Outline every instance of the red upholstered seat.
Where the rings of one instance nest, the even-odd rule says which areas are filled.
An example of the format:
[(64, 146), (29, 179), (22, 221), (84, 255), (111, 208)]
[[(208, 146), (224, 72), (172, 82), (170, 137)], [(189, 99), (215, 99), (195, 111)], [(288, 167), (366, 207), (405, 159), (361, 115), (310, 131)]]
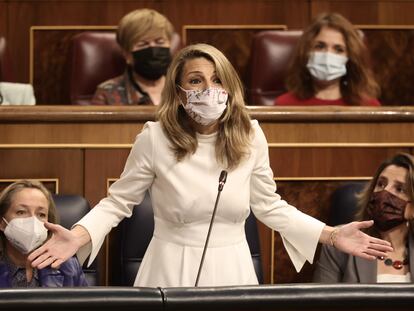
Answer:
[(274, 99), (278, 96), (286, 91), (284, 84), (285, 77), (288, 71), (290, 60), (297, 42), (303, 31), (263, 31), (254, 35), (252, 43), (251, 54), (248, 67), (249, 69), (249, 84), (247, 92), (248, 96), (248, 103), (251, 105), (273, 105)]
[[(89, 105), (97, 86), (101, 83), (107, 80), (122, 74), (125, 68), (125, 62), (121, 50), (116, 41), (116, 36), (115, 32), (96, 31), (85, 31), (73, 37), (71, 45), (70, 87), (70, 98), (71, 104), (80, 105)], [(174, 33), (171, 44), (172, 54), (181, 49), (181, 41), (179, 35)]]
[(82, 105), (88, 105), (94, 94), (97, 86), (102, 82), (119, 75), (124, 71), (125, 63), (121, 50), (116, 41), (116, 36), (114, 32), (94, 32), (84, 32), (77, 35), (72, 39), (71, 53), (70, 86), (70, 98), (71, 104)]

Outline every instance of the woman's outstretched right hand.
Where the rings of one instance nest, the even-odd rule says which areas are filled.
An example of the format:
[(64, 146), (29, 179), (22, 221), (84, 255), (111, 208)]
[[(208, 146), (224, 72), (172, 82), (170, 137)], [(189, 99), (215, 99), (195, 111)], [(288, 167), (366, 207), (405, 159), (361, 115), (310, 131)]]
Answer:
[(51, 265), (52, 268), (57, 268), (64, 262), (74, 255), (82, 245), (79, 242), (78, 236), (74, 230), (69, 230), (59, 225), (46, 222), (45, 227), (52, 233), (52, 237), (44, 244), (40, 247), (32, 252), (28, 257), (28, 261), (31, 262), (32, 267), (41, 269)]

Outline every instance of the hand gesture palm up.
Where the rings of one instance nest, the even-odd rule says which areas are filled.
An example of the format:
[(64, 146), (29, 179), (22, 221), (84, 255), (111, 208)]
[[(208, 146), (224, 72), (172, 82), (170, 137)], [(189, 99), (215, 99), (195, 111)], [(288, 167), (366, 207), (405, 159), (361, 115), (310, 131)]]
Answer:
[(373, 225), (373, 221), (371, 219), (370, 221), (352, 222), (337, 228), (337, 230), (334, 245), (337, 249), (350, 254), (356, 256), (371, 260), (376, 259), (376, 257), (387, 256), (387, 252), (393, 250), (389, 242), (376, 238), (370, 236), (362, 232), (361, 229), (368, 228)]

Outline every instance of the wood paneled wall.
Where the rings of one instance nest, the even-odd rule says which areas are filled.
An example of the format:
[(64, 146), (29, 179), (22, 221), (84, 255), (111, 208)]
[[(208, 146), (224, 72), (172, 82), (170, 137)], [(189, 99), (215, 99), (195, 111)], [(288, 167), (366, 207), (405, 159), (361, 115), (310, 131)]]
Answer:
[(169, 17), (179, 33), (184, 25), (248, 25), (279, 24), (287, 25), (289, 29), (297, 29), (302, 28), (308, 24), (312, 17), (323, 11), (337, 11), (348, 18), (355, 24), (414, 25), (414, 1), (376, 0), (350, 0), (346, 1), (334, 0), (216, 0), (212, 1), (196, 0), (29, 0), (0, 0), (0, 35), (4, 35), (7, 39), (13, 56), (12, 62), (17, 82), (29, 82), (29, 31), (31, 26), (82, 25), (116, 25), (122, 16), (133, 9), (147, 7), (155, 9)]
[[(368, 179), (383, 160), (399, 151), (403, 151), (414, 154), (414, 107), (381, 107), (374, 110), (364, 107), (249, 107), (251, 117), (259, 120), (269, 143), (270, 164), (275, 174), (279, 192), (283, 198), (303, 211), (324, 221), (328, 218), (330, 194), (340, 183)], [(0, 106), (0, 180), (22, 178), (57, 179), (59, 183), (59, 193), (80, 194), (86, 197), (92, 206), (106, 195), (108, 182), (119, 177), (135, 137), (147, 120), (153, 120), (155, 107), (80, 106), (40, 106), (26, 107)], [(313, 266), (308, 265), (297, 275), (277, 234), (261, 224), (260, 231), (264, 272), (266, 283), (279, 283), (304, 282), (311, 280)], [(102, 252), (102, 285), (111, 279), (111, 271), (107, 269), (106, 255), (111, 251), (110, 246)]]

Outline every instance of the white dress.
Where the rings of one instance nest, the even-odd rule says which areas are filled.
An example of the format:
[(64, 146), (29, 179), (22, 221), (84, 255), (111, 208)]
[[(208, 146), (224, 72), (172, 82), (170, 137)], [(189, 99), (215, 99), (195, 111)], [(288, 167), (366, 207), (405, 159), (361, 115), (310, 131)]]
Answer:
[[(154, 210), (155, 224), (154, 234), (143, 260), (134, 285), (146, 287), (165, 287), (194, 286), (199, 265), (217, 193), (219, 175), (223, 168), (215, 159), (215, 148), (216, 134), (208, 135), (198, 135), (198, 148), (194, 154), (177, 163), (165, 135), (159, 122), (147, 122), (138, 136), (129, 156), (120, 179), (110, 187), (108, 197), (104, 199), (78, 223), (88, 230), (92, 242), (79, 250), (78, 257), (81, 262), (91, 253), (89, 264), (94, 259), (107, 233), (125, 217), (130, 217), (132, 207), (142, 201), (146, 190), (149, 189)], [(205, 260), (199, 282), (199, 286), (213, 286), (258, 284), (244, 230), (244, 224), (251, 207), (256, 217), (267, 225), (281, 233), (284, 244), (298, 272), (306, 260), (312, 262), (320, 234), (324, 224), (289, 205), (275, 193), (276, 189), (269, 163), (267, 141), (257, 121), (252, 121), (254, 132), (250, 156), (237, 168), (229, 172), (220, 198)]]

